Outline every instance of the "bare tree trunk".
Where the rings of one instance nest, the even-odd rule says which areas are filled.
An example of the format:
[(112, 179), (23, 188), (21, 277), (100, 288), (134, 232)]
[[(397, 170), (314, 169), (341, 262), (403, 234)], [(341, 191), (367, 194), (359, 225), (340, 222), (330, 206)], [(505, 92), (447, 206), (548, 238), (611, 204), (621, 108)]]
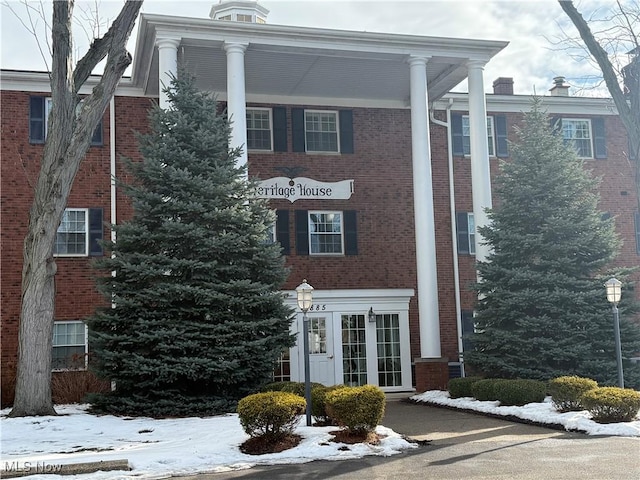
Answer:
[(577, 10), (571, 0), (559, 0), (560, 6), (573, 23), (588, 50), (601, 69), (606, 84), (615, 104), (622, 122), (629, 136), (629, 160), (635, 163), (635, 182), (638, 207), (640, 211), (640, 77), (640, 63), (637, 56), (627, 70), (627, 84), (628, 90), (626, 94), (621, 87), (614, 68), (607, 53), (598, 42), (594, 36), (587, 22)]
[[(94, 41), (87, 53), (77, 64), (75, 71), (71, 69), (72, 47), (71, 25), (74, 0), (58, 1), (53, 2), (52, 38), (53, 52), (51, 79), (52, 110), (49, 117), (48, 130), (40, 172), (31, 209), (28, 232), (24, 242), (21, 316), (20, 321), (16, 392), (11, 416), (50, 415), (55, 414), (51, 397), (52, 340), (55, 302), (55, 274), (57, 269), (53, 252), (55, 238), (77, 171), (89, 147), (92, 135), (131, 59), (125, 47), (142, 4), (142, 0), (127, 0), (121, 12), (103, 37)], [(94, 67), (107, 56), (107, 61), (101, 80), (77, 111), (80, 100), (78, 93)]]

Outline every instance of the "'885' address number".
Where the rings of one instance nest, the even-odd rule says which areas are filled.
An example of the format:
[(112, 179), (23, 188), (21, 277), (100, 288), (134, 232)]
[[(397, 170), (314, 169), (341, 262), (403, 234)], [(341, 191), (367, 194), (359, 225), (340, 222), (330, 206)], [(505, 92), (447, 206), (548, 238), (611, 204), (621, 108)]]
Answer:
[(326, 304), (312, 304), (309, 310), (310, 312), (313, 311), (325, 311), (326, 309)]

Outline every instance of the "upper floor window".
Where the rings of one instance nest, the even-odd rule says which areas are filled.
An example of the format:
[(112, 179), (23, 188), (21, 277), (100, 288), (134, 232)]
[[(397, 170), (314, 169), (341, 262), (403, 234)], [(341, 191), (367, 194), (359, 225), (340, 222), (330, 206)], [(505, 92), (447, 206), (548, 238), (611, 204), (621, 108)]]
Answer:
[[(505, 115), (494, 115), (492, 116), (487, 116), (487, 134), (488, 152), (490, 157), (508, 157), (507, 128), (507, 120)], [(451, 130), (453, 155), (458, 156), (469, 156), (471, 153), (471, 144), (470, 121), (469, 115), (465, 115), (456, 112), (451, 114)]]
[(338, 113), (335, 111), (317, 111), (305, 110), (305, 139), (307, 152), (339, 152), (338, 119)]
[(552, 118), (552, 124), (553, 128), (562, 132), (562, 136), (566, 144), (572, 145), (575, 150), (578, 157), (585, 159), (603, 159), (607, 157), (605, 127), (603, 117), (597, 117), (590, 119), (564, 118)]
[(53, 254), (59, 256), (77, 256), (102, 255), (103, 251), (100, 242), (103, 236), (102, 209), (69, 208), (64, 211), (60, 225), (57, 230)]
[(343, 225), (342, 220), (342, 212), (331, 212), (309, 211), (309, 254), (314, 255), (336, 254), (340, 255), (344, 253)]
[(87, 326), (81, 321), (56, 321), (54, 325), (53, 333), (52, 370), (83, 370), (87, 368), (88, 339)]
[[(463, 149), (464, 155), (470, 155), (471, 150), (470, 147), (470, 134), (469, 115), (462, 115), (462, 133)], [(487, 116), (487, 128), (488, 150), (489, 156), (492, 157), (496, 156), (495, 153), (495, 145), (494, 122), (494, 118), (491, 116)]]
[(253, 19), (253, 16), (249, 14), (237, 14), (237, 21), (240, 22), (252, 23)]
[(248, 108), (246, 111), (247, 133), (247, 150), (257, 150), (272, 151), (272, 130), (271, 109), (267, 108)]
[[(29, 121), (29, 142), (35, 144), (40, 144), (44, 143), (47, 135), (48, 124), (48, 120), (52, 105), (52, 101), (51, 97), (34, 96), (30, 96)], [(93, 134), (91, 141), (91, 146), (99, 146), (103, 144), (102, 121), (101, 119)]]
[(474, 214), (470, 212), (460, 212), (456, 214), (457, 241), (458, 253), (474, 255), (475, 253), (475, 227)]

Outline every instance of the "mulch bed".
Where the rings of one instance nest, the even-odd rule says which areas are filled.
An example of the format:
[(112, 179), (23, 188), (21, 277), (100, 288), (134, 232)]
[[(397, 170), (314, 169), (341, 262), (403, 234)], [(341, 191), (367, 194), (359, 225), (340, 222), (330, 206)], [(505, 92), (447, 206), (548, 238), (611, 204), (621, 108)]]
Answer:
[(300, 435), (290, 434), (275, 440), (263, 437), (255, 437), (249, 439), (240, 445), (240, 449), (243, 453), (251, 455), (259, 455), (271, 453), (278, 453), (295, 447), (301, 442), (302, 438)]

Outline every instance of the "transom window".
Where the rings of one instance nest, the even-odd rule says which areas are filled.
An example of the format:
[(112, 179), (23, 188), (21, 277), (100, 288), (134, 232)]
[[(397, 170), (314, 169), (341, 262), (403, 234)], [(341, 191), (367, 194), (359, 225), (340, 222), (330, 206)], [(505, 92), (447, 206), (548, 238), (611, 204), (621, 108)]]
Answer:
[(335, 255), (344, 253), (343, 228), (343, 219), (342, 212), (309, 212), (309, 236), (310, 254), (315, 255)]
[(83, 370), (87, 368), (88, 338), (86, 325), (80, 321), (59, 321), (54, 323), (53, 337), (52, 366), (52, 370)]
[(247, 136), (247, 150), (257, 150), (272, 151), (271, 109), (265, 108), (254, 108), (246, 110)]
[[(469, 115), (462, 115), (462, 135), (463, 147), (464, 155), (470, 155), (470, 130)], [(494, 120), (492, 116), (487, 116), (487, 126), (488, 148), (489, 156), (495, 156), (495, 147)]]
[(86, 256), (88, 253), (88, 209), (74, 209), (70, 208), (65, 210), (59, 227), (56, 234), (56, 238), (54, 246), (54, 255), (63, 256)]
[(565, 142), (574, 146), (574, 147), (579, 158), (593, 158), (591, 124), (590, 120), (586, 119), (570, 119), (562, 118), (562, 131)]
[(334, 111), (319, 111), (305, 110), (305, 130), (306, 152), (339, 152), (338, 123), (338, 112)]

